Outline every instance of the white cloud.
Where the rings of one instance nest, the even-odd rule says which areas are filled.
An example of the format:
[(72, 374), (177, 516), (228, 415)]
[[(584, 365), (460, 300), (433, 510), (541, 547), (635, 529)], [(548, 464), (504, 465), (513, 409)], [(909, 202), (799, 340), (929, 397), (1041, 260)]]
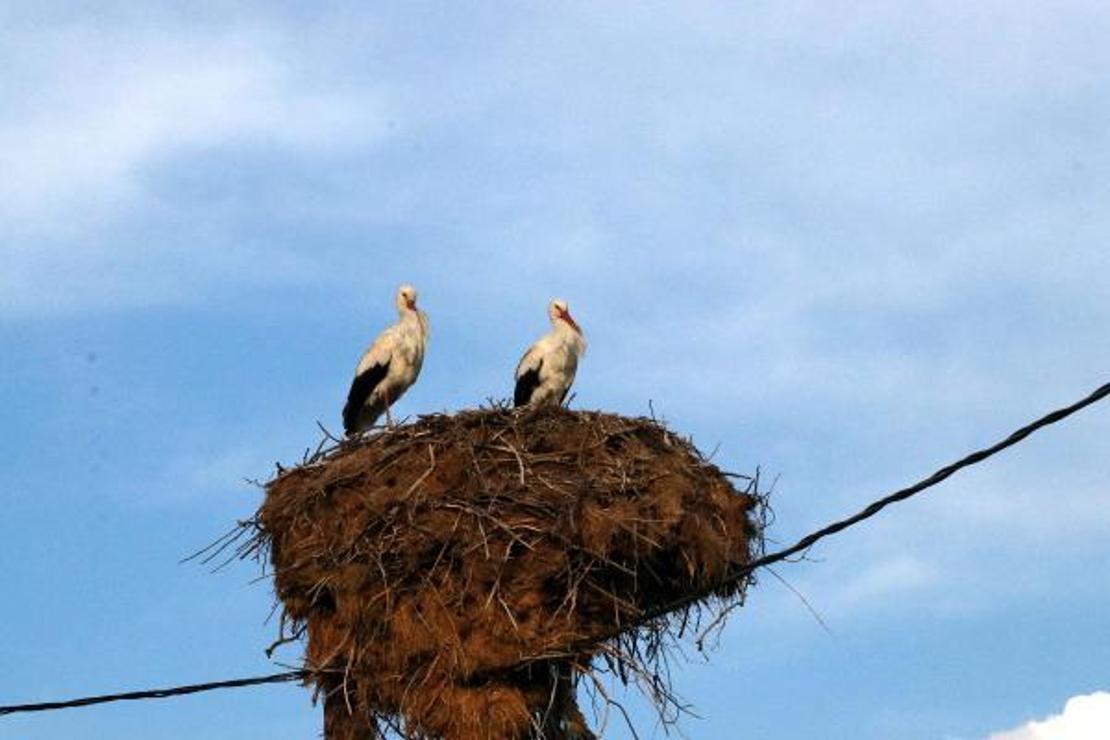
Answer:
[[(194, 154), (226, 148), (305, 154), (321, 159), (379, 144), (388, 131), (382, 98), (372, 84), (352, 90), (305, 77), (281, 36), (241, 26), (222, 33), (128, 27), (77, 26), (7, 31), (4, 41), (12, 49), (4, 81), (10, 92), (0, 113), (0, 255), (6, 267), (0, 278), (0, 313), (9, 316), (177, 302), (210, 277), (233, 274), (238, 282), (270, 282), (288, 275), (313, 274), (307, 262), (277, 249), (241, 244), (229, 249), (223, 235), (192, 227), (183, 239), (180, 224), (189, 220), (181, 206), (151, 189), (152, 174)], [(147, 232), (135, 226), (153, 219), (170, 227)]]
[(5, 70), (22, 90), (0, 116), (0, 207), (6, 220), (32, 221), (41, 229), (46, 216), (68, 214), (62, 225), (72, 220), (73, 210), (125, 208), (136, 196), (143, 169), (191, 148), (209, 147), (232, 141), (240, 144), (254, 142), (321, 149), (375, 141), (385, 133), (379, 102), (367, 90), (349, 96), (298, 80), (280, 42), (268, 33), (244, 32), (223, 36), (80, 29), (28, 32), (13, 39), (22, 52), (14, 69)]
[(987, 740), (1103, 740), (1110, 735), (1110, 692), (1100, 692), (1073, 697), (1066, 702), (1063, 712), (1039, 721), (1032, 721), (1015, 729), (991, 734)]

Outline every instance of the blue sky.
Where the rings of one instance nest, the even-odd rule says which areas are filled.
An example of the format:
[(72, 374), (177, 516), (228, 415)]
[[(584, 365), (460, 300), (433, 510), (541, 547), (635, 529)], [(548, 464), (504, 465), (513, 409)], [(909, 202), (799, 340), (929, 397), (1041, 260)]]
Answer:
[[(244, 484), (317, 442), (316, 419), (335, 429), (352, 368), (364, 346), (392, 316), (392, 292), (402, 280), (417, 284), (434, 332), (422, 378), (397, 407), (401, 415), (461, 408), (510, 393), (513, 363), (545, 325), (546, 300), (563, 295), (591, 340), (576, 383), (577, 406), (640, 414), (653, 407), (730, 469), (777, 474), (775, 540), (787, 542), (1105, 382), (1110, 361), (1110, 85), (1110, 8), (1095, 2), (860, 3), (787, 1), (770, 3), (334, 3), (325, 8), (289, 3), (0, 3), (0, 400), (8, 420), (0, 434), (0, 565), (5, 602), (0, 648), (0, 704), (271, 672), (270, 588), (245, 564), (215, 575), (176, 562), (255, 509), (260, 491)], [(701, 715), (682, 724), (689, 738), (979, 739), (1061, 711), (1069, 698), (1108, 688), (1110, 411), (1097, 407), (931, 493), (816, 548), (812, 561), (779, 569), (829, 623), (827, 635), (787, 589), (765, 576), (710, 658), (681, 667), (676, 683)], [(0, 720), (0, 739), (314, 737), (320, 717), (300, 687), (280, 686)], [(651, 738), (651, 713), (633, 698), (633, 714)]]

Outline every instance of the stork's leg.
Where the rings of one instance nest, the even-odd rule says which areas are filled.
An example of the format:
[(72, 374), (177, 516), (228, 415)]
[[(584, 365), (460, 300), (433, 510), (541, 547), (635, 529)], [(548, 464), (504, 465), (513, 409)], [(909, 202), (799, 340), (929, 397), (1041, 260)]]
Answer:
[(387, 428), (393, 428), (394, 424), (391, 417), (390, 408), (391, 402), (387, 392), (383, 388), (383, 398), (385, 405), (385, 411), (387, 422)]

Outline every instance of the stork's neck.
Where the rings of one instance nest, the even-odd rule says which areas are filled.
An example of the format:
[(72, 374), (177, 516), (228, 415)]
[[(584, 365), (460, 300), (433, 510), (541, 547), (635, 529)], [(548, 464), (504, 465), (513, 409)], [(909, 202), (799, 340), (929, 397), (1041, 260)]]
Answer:
[(419, 331), (422, 335), (427, 333), (427, 325), (426, 318), (419, 309), (410, 309), (406, 306), (399, 309), (399, 323), (404, 326), (413, 328), (414, 330)]
[(551, 333), (554, 338), (562, 344), (574, 346), (580, 350), (584, 348), (585, 342), (581, 334), (572, 327), (566, 321), (556, 318), (552, 320), (553, 328)]

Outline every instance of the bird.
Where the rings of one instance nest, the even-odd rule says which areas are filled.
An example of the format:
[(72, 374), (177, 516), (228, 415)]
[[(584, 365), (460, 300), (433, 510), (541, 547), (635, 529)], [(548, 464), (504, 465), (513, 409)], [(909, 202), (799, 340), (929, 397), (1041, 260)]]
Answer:
[(585, 352), (586, 342), (580, 328), (571, 315), (566, 301), (554, 298), (548, 306), (548, 315), (553, 327), (552, 331), (541, 338), (530, 347), (520, 360), (515, 371), (514, 407), (561, 405), (565, 399), (574, 379), (579, 357)]
[(343, 423), (346, 434), (351, 437), (372, 426), (384, 412), (389, 426), (394, 426), (389, 409), (416, 380), (421, 370), (429, 331), (427, 317), (417, 306), (417, 290), (405, 283), (398, 288), (395, 299), (399, 317), (396, 323), (383, 330), (359, 360), (343, 411)]

